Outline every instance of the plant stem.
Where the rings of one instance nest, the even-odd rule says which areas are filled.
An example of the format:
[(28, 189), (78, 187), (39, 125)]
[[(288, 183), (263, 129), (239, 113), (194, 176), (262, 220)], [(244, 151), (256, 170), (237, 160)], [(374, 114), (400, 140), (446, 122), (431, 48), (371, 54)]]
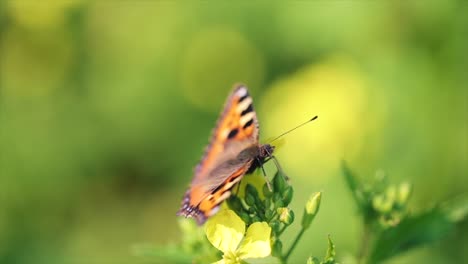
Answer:
[(368, 223), (365, 223), (364, 226), (363, 234), (362, 236), (360, 245), (357, 257), (357, 263), (360, 264), (366, 263), (365, 259), (366, 259), (368, 254), (371, 237), (371, 233), (370, 226)]
[(278, 237), (284, 232), (287, 227), (285, 224), (277, 234)]
[(287, 260), (294, 249), (302, 236), (304, 234), (305, 230), (305, 229), (301, 227), (301, 229), (297, 235), (291, 246), (287, 252), (281, 259), (282, 259), (282, 263), (286, 263), (287, 261)]

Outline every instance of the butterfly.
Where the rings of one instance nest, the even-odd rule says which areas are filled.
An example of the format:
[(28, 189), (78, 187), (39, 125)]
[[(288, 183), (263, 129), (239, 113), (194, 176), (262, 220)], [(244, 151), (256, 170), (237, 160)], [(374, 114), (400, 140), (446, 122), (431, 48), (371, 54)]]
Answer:
[(181, 207), (177, 215), (194, 218), (199, 225), (203, 224), (207, 219), (218, 211), (220, 204), (230, 196), (232, 188), (242, 179), (245, 174), (252, 171), (263, 164), (267, 158), (273, 157), (274, 146), (267, 144), (259, 144), (259, 126), (256, 113), (253, 106), (253, 100), (244, 84), (237, 84), (234, 88), (227, 100), (214, 130), (209, 144), (200, 162), (196, 167), (193, 179), (182, 201)]

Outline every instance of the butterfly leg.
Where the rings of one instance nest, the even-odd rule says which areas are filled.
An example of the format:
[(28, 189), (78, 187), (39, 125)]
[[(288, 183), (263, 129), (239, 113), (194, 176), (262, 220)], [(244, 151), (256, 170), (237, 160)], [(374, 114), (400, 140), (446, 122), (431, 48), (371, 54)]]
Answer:
[(273, 190), (271, 186), (271, 184), (267, 177), (267, 175), (263, 165), (264, 162), (261, 162), (260, 159), (257, 158), (257, 161), (260, 166), (261, 169), (265, 179), (267, 186), (270, 191), (274, 191)]
[(285, 173), (276, 157), (273, 155), (273, 151), (265, 147), (265, 148), (262, 149), (266, 152), (262, 155), (265, 156), (264, 162), (259, 164), (261, 164), (265, 163), (270, 160), (273, 160), (274, 163), (277, 168), (278, 171), (278, 173), (279, 171), (286, 181), (289, 181), (289, 178)]
[(287, 176), (279, 163), (277, 159), (274, 155), (271, 155), (268, 160), (272, 159), (275, 164), (275, 167), (276, 165), (278, 171), (279, 171), (286, 181), (289, 181), (289, 177)]
[(238, 182), (236, 185), (236, 191), (234, 192), (236, 196), (238, 195), (240, 188), (241, 182)]

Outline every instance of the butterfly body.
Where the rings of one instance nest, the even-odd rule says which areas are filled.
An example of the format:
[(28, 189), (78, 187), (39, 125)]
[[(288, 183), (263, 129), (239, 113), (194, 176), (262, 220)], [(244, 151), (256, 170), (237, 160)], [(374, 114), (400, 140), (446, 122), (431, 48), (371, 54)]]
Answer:
[(213, 215), (217, 212), (219, 205), (231, 195), (231, 190), (235, 184), (239, 182), (245, 174), (250, 172), (262, 165), (265, 160), (272, 155), (275, 147), (268, 144), (259, 144), (259, 134), (258, 121), (253, 107), (252, 100), (245, 85), (237, 85), (231, 94), (228, 98), (223, 111), (219, 119), (209, 144), (201, 161), (195, 169), (195, 174), (190, 186), (183, 199), (181, 207), (177, 214), (187, 217), (192, 217), (196, 219), (198, 224), (203, 224), (207, 218)]

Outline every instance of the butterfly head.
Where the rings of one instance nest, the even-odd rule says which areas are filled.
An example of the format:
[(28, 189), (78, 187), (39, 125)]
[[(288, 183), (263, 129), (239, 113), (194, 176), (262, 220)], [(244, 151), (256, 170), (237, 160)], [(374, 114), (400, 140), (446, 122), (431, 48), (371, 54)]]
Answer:
[(247, 173), (251, 173), (257, 169), (258, 168), (262, 167), (266, 160), (272, 157), (274, 152), (275, 146), (268, 144), (263, 144), (258, 147), (258, 152), (256, 157), (252, 164), (247, 172)]
[(275, 146), (268, 144), (264, 144), (259, 147), (259, 157), (264, 159), (267, 158), (271, 157), (275, 149)]

